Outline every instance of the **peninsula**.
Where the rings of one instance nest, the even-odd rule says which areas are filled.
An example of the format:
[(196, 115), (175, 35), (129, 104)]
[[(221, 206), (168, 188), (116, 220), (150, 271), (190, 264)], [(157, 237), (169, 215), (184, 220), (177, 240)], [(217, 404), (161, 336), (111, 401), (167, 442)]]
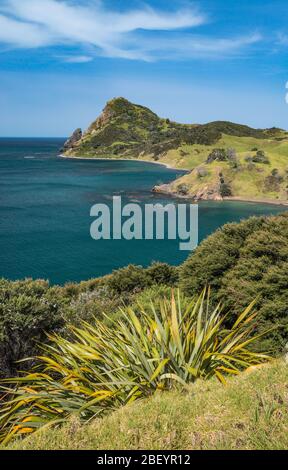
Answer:
[(154, 191), (167, 193), (195, 200), (218, 200), (227, 199), (284, 204), (288, 204), (288, 132), (279, 128), (255, 129), (247, 126), (224, 121), (218, 121), (205, 124), (182, 124), (158, 117), (155, 113), (146, 107), (134, 104), (121, 97), (110, 100), (100, 115), (84, 133), (79, 127), (66, 142), (62, 151), (63, 156), (68, 157), (110, 159), (129, 159), (146, 160), (188, 170), (187, 174), (169, 184), (155, 187)]

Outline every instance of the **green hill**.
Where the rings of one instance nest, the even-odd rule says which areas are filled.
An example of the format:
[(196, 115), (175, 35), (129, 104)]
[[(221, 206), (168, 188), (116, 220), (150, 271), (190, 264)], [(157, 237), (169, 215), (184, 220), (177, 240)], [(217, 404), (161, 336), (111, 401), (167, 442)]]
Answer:
[(189, 145), (211, 145), (217, 142), (221, 137), (223, 132), (235, 136), (241, 136), (259, 138), (268, 138), (267, 131), (257, 130), (248, 127), (226, 122), (217, 122), (204, 125), (195, 125), (179, 124), (166, 119), (162, 119), (146, 107), (134, 104), (123, 98), (116, 98), (108, 102), (101, 115), (94, 121), (83, 135), (80, 129), (76, 130), (71, 138), (66, 143), (64, 149), (67, 155), (93, 157), (113, 157), (140, 158), (144, 156), (150, 157), (156, 160), (165, 156), (169, 150), (178, 149), (184, 144)]
[(123, 98), (115, 98), (107, 103), (102, 113), (90, 126), (86, 132), (82, 133), (81, 129), (77, 129), (64, 145), (63, 154), (70, 157), (144, 159), (164, 163), (180, 169), (187, 169), (190, 173), (171, 184), (155, 188), (155, 191), (172, 193), (197, 200), (230, 198), (288, 203), (288, 132), (277, 128), (267, 129), (254, 129), (247, 126), (223, 121), (218, 121), (206, 124), (181, 124), (160, 118), (148, 108), (134, 104)]
[(124, 407), (101, 419), (97, 419), (86, 425), (80, 425), (75, 417), (70, 424), (58, 429), (44, 429), (30, 437), (10, 445), (9, 450), (42, 450), (68, 449), (77, 450), (88, 449), (123, 450), (127, 449), (160, 450), (237, 449), (241, 450), (254, 449), (287, 449), (288, 445), (288, 403), (287, 399), (288, 375), (288, 366), (283, 362), (276, 361), (272, 364), (243, 373), (228, 381), (226, 386), (220, 385), (218, 381), (197, 382), (186, 391), (159, 392), (152, 397)]
[(223, 134), (217, 144), (206, 146), (200, 145), (182, 146), (180, 158), (178, 150), (169, 153), (162, 161), (171, 163), (178, 168), (192, 169), (188, 174), (169, 185), (155, 188), (156, 191), (172, 193), (198, 200), (204, 199), (219, 200), (224, 198), (255, 201), (271, 202), (288, 204), (288, 140), (284, 131), (277, 131), (284, 137), (266, 137), (261, 139), (253, 137), (242, 137)]

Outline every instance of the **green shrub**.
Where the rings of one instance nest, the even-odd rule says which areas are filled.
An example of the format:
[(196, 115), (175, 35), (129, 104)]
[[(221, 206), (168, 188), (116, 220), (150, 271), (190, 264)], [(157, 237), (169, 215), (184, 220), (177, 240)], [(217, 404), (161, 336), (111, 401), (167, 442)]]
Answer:
[(165, 263), (158, 262), (154, 262), (145, 270), (147, 277), (151, 279), (152, 284), (160, 285), (164, 285), (173, 287), (177, 284), (179, 279), (178, 268)]
[(185, 184), (181, 183), (181, 184), (177, 186), (177, 190), (180, 195), (184, 196), (188, 195), (189, 191), (189, 186)]
[(264, 181), (264, 191), (270, 192), (269, 191), (275, 192), (279, 192), (280, 190), (280, 186), (284, 181), (284, 177), (280, 174), (278, 169), (276, 168), (272, 170), (271, 174), (266, 177)]
[[(168, 286), (162, 285), (157, 286), (155, 285), (141, 292), (134, 296), (129, 307), (135, 312), (137, 316), (141, 315), (142, 310), (147, 311), (151, 310), (151, 303), (156, 311), (160, 315), (160, 307), (164, 300), (171, 297), (174, 289)], [(179, 293), (181, 304), (183, 309), (187, 308), (190, 302), (191, 302), (191, 298), (186, 297), (181, 291)]]
[(5, 402), (0, 411), (0, 438), (5, 443), (15, 436), (29, 434), (45, 424), (60, 424), (76, 414), (83, 422), (142, 397), (149, 396), (157, 390), (168, 390), (175, 384), (179, 384), (183, 387), (199, 378), (208, 379), (215, 376), (224, 384), (226, 375), (238, 373), (249, 366), (267, 361), (267, 356), (251, 352), (246, 347), (256, 339), (247, 339), (253, 328), (255, 313), (252, 313), (253, 303), (243, 311), (229, 331), (222, 329), (221, 308), (210, 309), (209, 296), (204, 293), (189, 303), (188, 307), (183, 308), (180, 297), (175, 301), (174, 296), (161, 302), (159, 314), (153, 306), (148, 311), (142, 307), (140, 317), (130, 308), (123, 310), (122, 315), (111, 328), (96, 320), (94, 325), (84, 324), (82, 328), (72, 328), (73, 340), (68, 340), (57, 336), (51, 337), (52, 345), (46, 346), (37, 366), (31, 373), (20, 378), (8, 379), (3, 383), (11, 386), (17, 386), (15, 390), (2, 386), (3, 391), (7, 394)]
[(266, 155), (265, 152), (261, 150), (257, 150), (257, 151), (256, 155), (252, 155), (252, 156), (249, 155), (245, 157), (245, 161), (246, 161), (249, 163), (257, 163), (268, 164), (270, 163), (269, 159)]
[(269, 159), (266, 155), (264, 151), (258, 150), (255, 156), (252, 157), (252, 162), (257, 163), (268, 164), (270, 163)]
[(47, 281), (27, 279), (22, 281), (16, 281), (0, 280), (0, 377), (8, 377), (16, 374), (19, 369), (29, 368), (31, 364), (24, 362), (21, 366), (17, 362), (25, 357), (34, 356), (39, 352), (39, 344), (47, 342), (47, 334), (58, 333), (68, 336), (67, 324), (79, 325), (80, 321), (92, 321), (94, 317), (103, 318), (103, 312), (110, 314), (123, 305), (123, 298), (112, 294), (105, 284), (105, 276), (103, 279), (93, 280), (77, 284), (69, 283), (62, 287), (58, 286), (50, 286)]
[[(145, 289), (154, 285), (161, 285), (174, 286), (178, 281), (178, 269), (163, 263), (154, 263), (147, 268), (131, 266), (116, 271), (111, 275), (78, 283), (68, 283), (62, 287), (58, 286), (50, 286), (48, 282), (40, 280), (35, 281), (30, 279), (19, 281), (0, 280), (0, 377), (14, 376), (19, 368), (18, 361), (28, 356), (34, 356), (38, 351), (38, 344), (47, 341), (47, 335), (56, 332), (63, 334), (68, 334), (66, 327), (67, 323), (78, 326), (82, 321), (92, 321), (95, 317), (107, 320), (102, 314), (114, 316), (119, 308), (132, 302), (135, 295)], [(22, 366), (29, 367), (29, 363)]]
[[(205, 240), (200, 245), (184, 264), (180, 271), (180, 284), (185, 294), (191, 296), (200, 290), (207, 284), (211, 285), (213, 292), (212, 298), (215, 303), (221, 301), (226, 309), (233, 307), (236, 314), (241, 312), (242, 308), (257, 297), (257, 308), (259, 312), (258, 331), (263, 331), (263, 328), (276, 327), (261, 344), (264, 349), (268, 348), (275, 353), (282, 351), (288, 339), (288, 303), (287, 299), (288, 283), (288, 212), (274, 217), (253, 217), (238, 224), (234, 223), (225, 225)], [(233, 318), (227, 317), (226, 324), (229, 325)]]
[(120, 295), (124, 293), (134, 293), (141, 290), (146, 287), (151, 286), (151, 280), (147, 277), (144, 269), (141, 266), (129, 265), (123, 268), (113, 271), (112, 275), (107, 279), (107, 285), (110, 290), (114, 293)]
[(164, 263), (157, 262), (152, 264), (149, 268), (143, 268), (142, 266), (128, 265), (128, 266), (115, 271), (109, 276), (107, 276), (106, 284), (113, 294), (122, 295), (134, 294), (143, 290), (155, 284), (162, 284), (172, 286), (178, 281), (178, 272), (177, 268)]
[(16, 362), (25, 357), (35, 355), (38, 350), (37, 342), (42, 342), (46, 340), (46, 333), (58, 332), (63, 330), (65, 323), (61, 311), (65, 304), (65, 301), (60, 294), (61, 290), (54, 288), (50, 289), (49, 284), (45, 281), (34, 281), (30, 279), (13, 282), (2, 279), (0, 282), (0, 377), (14, 375), (19, 366)]
[(232, 189), (230, 185), (224, 182), (226, 181), (222, 180), (221, 179), (220, 189), (220, 193), (221, 197), (231, 197), (232, 195)]
[[(116, 295), (112, 295), (108, 287), (104, 285), (91, 290), (84, 291), (74, 298), (72, 298), (67, 307), (65, 313), (65, 321), (78, 327), (83, 321), (90, 322), (97, 318), (101, 319), (104, 321), (106, 317), (102, 314), (109, 315), (114, 314), (119, 307), (123, 307), (124, 304), (124, 299)], [(125, 298), (126, 303), (129, 298)]]
[(206, 163), (211, 163), (215, 161), (221, 161), (219, 162), (228, 161), (228, 159), (227, 150), (222, 148), (216, 148), (218, 149), (213, 149), (211, 153), (209, 154), (207, 158)]

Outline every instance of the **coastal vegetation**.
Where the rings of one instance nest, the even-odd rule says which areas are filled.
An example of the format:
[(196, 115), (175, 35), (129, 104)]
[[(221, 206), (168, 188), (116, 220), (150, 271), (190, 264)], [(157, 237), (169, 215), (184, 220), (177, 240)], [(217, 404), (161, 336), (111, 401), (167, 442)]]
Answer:
[[(163, 263), (154, 263), (147, 268), (132, 265), (121, 269), (105, 277), (79, 283), (68, 283), (64, 286), (50, 286), (48, 281), (28, 279), (17, 281), (0, 280), (0, 377), (7, 377), (15, 375), (19, 367), (18, 361), (26, 357), (31, 357), (39, 353), (39, 345), (47, 341), (47, 334), (56, 334), (67, 335), (67, 325), (72, 324), (77, 327), (83, 321), (91, 321), (96, 317), (105, 320), (103, 313), (111, 316), (116, 315), (119, 308), (132, 303), (138, 294), (152, 286), (157, 290), (158, 286), (178, 286), (178, 269)], [(21, 365), (21, 370), (29, 368), (31, 361)]]
[[(261, 347), (273, 354), (282, 350), (288, 339), (287, 309), (288, 215), (284, 213), (278, 216), (268, 217), (253, 217), (240, 223), (226, 224), (205, 240), (200, 245), (181, 267), (170, 266), (164, 263), (154, 263), (147, 268), (131, 265), (115, 271), (110, 275), (78, 283), (68, 283), (63, 286), (50, 286), (47, 281), (26, 279), (21, 281), (10, 281), (2, 279), (0, 283), (0, 377), (14, 376), (19, 368), (18, 360), (39, 354), (39, 345), (47, 340), (46, 334), (60, 334), (66, 337), (68, 323), (78, 327), (82, 321), (91, 322), (95, 317), (107, 323), (107, 317), (112, 318), (117, 317), (119, 308), (136, 305), (139, 300), (145, 307), (149, 307), (151, 300), (157, 305), (162, 298), (171, 298), (171, 288), (180, 287), (184, 297), (188, 299), (198, 294), (208, 285), (211, 287), (211, 300), (214, 306), (220, 301), (225, 309), (232, 309), (237, 314), (257, 298), (256, 305), (260, 315), (257, 324), (258, 332), (273, 328), (261, 341)], [(235, 318), (227, 318), (226, 322), (229, 326)], [(21, 369), (29, 368), (30, 364), (23, 363)]]
[[(272, 352), (283, 350), (288, 338), (288, 226), (288, 212), (275, 217), (253, 217), (237, 224), (233, 223), (225, 225), (203, 241), (196, 251), (188, 259), (180, 269), (180, 285), (186, 295), (191, 296), (198, 292), (208, 283), (213, 291), (211, 295), (214, 303), (221, 301), (227, 309), (232, 308), (237, 316), (253, 299), (256, 299), (256, 307), (259, 313), (257, 324), (257, 331), (261, 332), (268, 328), (272, 330), (256, 346)], [(227, 327), (234, 318), (227, 317)]]
[[(239, 382), (248, 398), (243, 400), (243, 409), (256, 393), (258, 406), (254, 405), (255, 421), (250, 412), (245, 415), (244, 426), (248, 436), (238, 447), (258, 448), (265, 447), (270, 438), (263, 426), (267, 415), (279, 435), (279, 446), (284, 445), (283, 430), (288, 417), (282, 413), (282, 405), (288, 397), (283, 395), (271, 404), (271, 396), (266, 400), (264, 383), (271, 383), (269, 373), (279, 381), (279, 371), (287, 370), (281, 361), (263, 369), (263, 382), (260, 377), (260, 389), (252, 390), (249, 376), (242, 372), (285, 353), (288, 338), (287, 303), (288, 218), (286, 213), (273, 217), (254, 217), (238, 224), (227, 224), (205, 240), (201, 244), (181, 267), (172, 267), (163, 263), (155, 263), (147, 268), (132, 265), (116, 271), (110, 275), (76, 284), (70, 283), (63, 286), (50, 286), (48, 282), (31, 280), (13, 281), (2, 280), (0, 284), (1, 386), (0, 432), (2, 441), (6, 444), (16, 437), (24, 437), (46, 425), (61, 426), (55, 433), (61, 447), (71, 426), (76, 426), (80, 436), (88, 426), (96, 426), (100, 433), (107, 420), (116, 420), (124, 408), (137, 415), (138, 406), (153, 410), (157, 400), (163, 400), (163, 407), (176, 394), (185, 405), (179, 416), (194, 399), (194, 387), (201, 387), (209, 396), (210, 385), (222, 397), (227, 396), (222, 384), (238, 388), (228, 375), (240, 375)], [(31, 445), (49, 446), (53, 438), (46, 426), (39, 437), (31, 438)], [(232, 408), (224, 411), (237, 423), (243, 419), (235, 408), (238, 398), (234, 395), (235, 403), (227, 398)], [(216, 439), (214, 448), (236, 445), (230, 434), (220, 433), (224, 441)], [(193, 434), (192, 415), (201, 421), (207, 413), (201, 406), (186, 418)], [(190, 447), (183, 433), (179, 430), (179, 441), (171, 440), (173, 448)], [(197, 448), (209, 446), (204, 435), (190, 446)], [(141, 436), (135, 445), (152, 445)], [(259, 431), (256, 441), (252, 441), (254, 425)], [(215, 418), (217, 434), (223, 429)], [(85, 440), (84, 447), (93, 444)], [(281, 372), (284, 383), (286, 374)], [(43, 436), (47, 432), (47, 443)]]
[(83, 426), (76, 416), (62, 427), (41, 430), (24, 439), (13, 440), (7, 448), (11, 450), (101, 450), (254, 450), (286, 450), (288, 446), (288, 404), (287, 400), (288, 366), (281, 360), (269, 364), (228, 379), (226, 386), (221, 386), (216, 378), (207, 381), (199, 380), (186, 388), (184, 392), (177, 388), (168, 392), (157, 392), (153, 396), (122, 407), (102, 418), (96, 418)]
[(225, 385), (227, 375), (236, 375), (251, 366), (260, 364), (269, 360), (269, 356), (251, 351), (249, 347), (258, 336), (251, 336), (256, 316), (253, 303), (246, 308), (236, 319), (230, 330), (222, 327), (224, 319), (219, 305), (212, 310), (208, 293), (204, 290), (202, 294), (191, 301), (188, 306), (182, 305), (180, 295), (160, 302), (159, 313), (152, 302), (149, 310), (144, 309), (139, 303), (137, 310), (123, 309), (119, 318), (107, 326), (97, 319), (91, 324), (84, 323), (81, 328), (71, 328), (71, 339), (65, 339), (59, 336), (50, 337), (51, 345), (46, 346), (40, 356), (35, 358), (36, 366), (26, 375), (3, 381), (2, 391), (6, 396), (0, 412), (0, 439), (5, 444), (15, 436), (29, 434), (47, 424), (61, 424), (74, 415), (84, 422), (142, 398), (152, 395), (157, 390), (168, 390), (179, 384), (185, 389), (187, 385), (201, 378), (207, 380), (215, 376)]
[(155, 188), (156, 191), (169, 193), (191, 198), (195, 200), (208, 199), (239, 198), (245, 200), (266, 201), (284, 203), (288, 204), (288, 132), (277, 128), (265, 129), (254, 129), (247, 126), (223, 121), (218, 121), (206, 124), (181, 124), (165, 119), (160, 118), (148, 108), (134, 104), (123, 98), (116, 98), (108, 102), (102, 113), (83, 134), (78, 128), (66, 143), (63, 150), (64, 156), (90, 158), (115, 158), (142, 159), (167, 164), (176, 168), (188, 170), (187, 174), (168, 185), (162, 185)]

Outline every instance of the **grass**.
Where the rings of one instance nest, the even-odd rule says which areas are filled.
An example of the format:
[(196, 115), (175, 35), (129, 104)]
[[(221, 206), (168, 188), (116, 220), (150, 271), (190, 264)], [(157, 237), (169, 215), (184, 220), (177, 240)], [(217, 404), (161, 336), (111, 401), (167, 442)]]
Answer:
[[(199, 178), (196, 171), (186, 175), (172, 183), (171, 188), (176, 193), (179, 185), (185, 184), (189, 189), (189, 195), (193, 195), (204, 189), (214, 190), (219, 184), (219, 174), (221, 171), (225, 179), (231, 187), (233, 196), (236, 197), (250, 198), (256, 200), (287, 200), (288, 176), (287, 178), (288, 164), (288, 140), (278, 141), (274, 139), (258, 139), (251, 137), (239, 137), (224, 135), (215, 145), (209, 146), (198, 145), (184, 146), (179, 149), (169, 151), (162, 161), (178, 168), (192, 169), (205, 168), (208, 174), (206, 177)], [(241, 166), (238, 170), (232, 170), (227, 162), (215, 162), (207, 165), (206, 162), (207, 157), (214, 148), (234, 148), (237, 153), (237, 158)], [(270, 164), (256, 164), (252, 171), (247, 165), (245, 158), (249, 155), (253, 154), (252, 149), (257, 147), (260, 150), (264, 150), (269, 159)], [(278, 169), (279, 173), (283, 178), (278, 191), (265, 189), (264, 184), (265, 179), (270, 175), (273, 169)]]
[(15, 442), (8, 447), (12, 450), (89, 449), (123, 450), (141, 449), (145, 450), (236, 449), (244, 450), (249, 449), (288, 449), (288, 365), (281, 361), (276, 362), (247, 371), (236, 377), (231, 378), (225, 386), (213, 379), (208, 382), (199, 381), (189, 387), (185, 393), (177, 390), (169, 392), (160, 392), (148, 399), (144, 399), (124, 407), (101, 419), (97, 419), (85, 425), (80, 425), (77, 419), (72, 419), (65, 427), (56, 429), (45, 429), (23, 440)]

